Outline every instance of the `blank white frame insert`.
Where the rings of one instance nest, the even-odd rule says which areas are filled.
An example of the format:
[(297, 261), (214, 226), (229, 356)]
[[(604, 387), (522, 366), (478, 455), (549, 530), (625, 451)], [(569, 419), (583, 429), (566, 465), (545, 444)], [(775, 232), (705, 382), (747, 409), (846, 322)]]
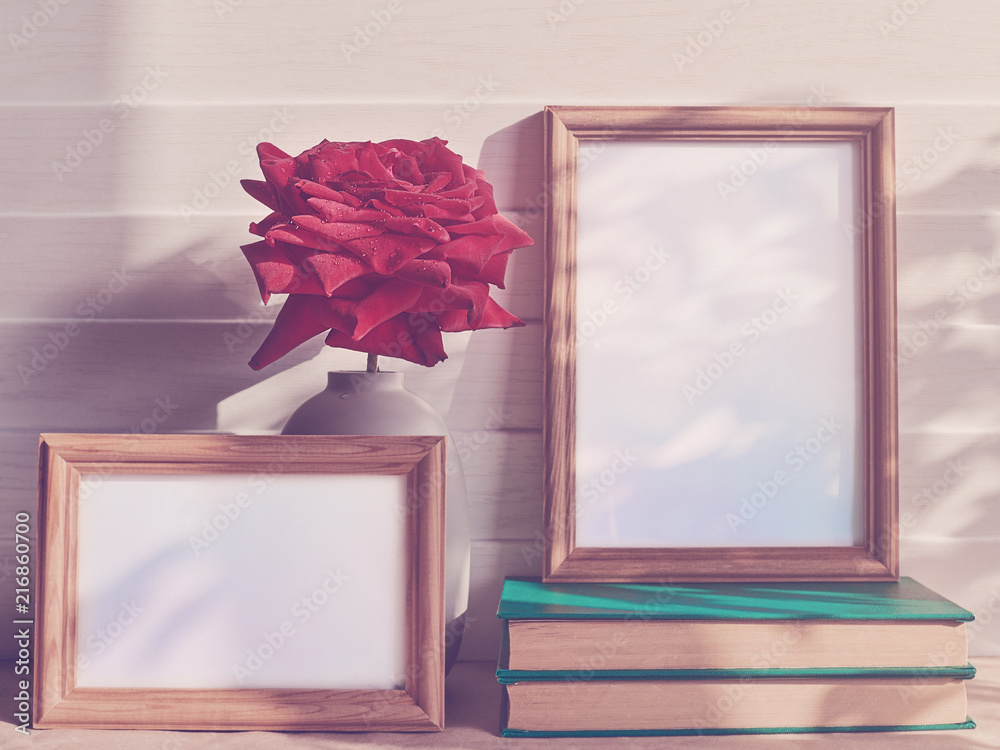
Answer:
[[(91, 488), (80, 501), (77, 642), (79, 687), (196, 688), (402, 688), (405, 669), (406, 484), (403, 476), (258, 474), (238, 475), (119, 475), (103, 478), (83, 474), (82, 484)], [(349, 648), (330, 648), (331, 644), (356, 645)]]

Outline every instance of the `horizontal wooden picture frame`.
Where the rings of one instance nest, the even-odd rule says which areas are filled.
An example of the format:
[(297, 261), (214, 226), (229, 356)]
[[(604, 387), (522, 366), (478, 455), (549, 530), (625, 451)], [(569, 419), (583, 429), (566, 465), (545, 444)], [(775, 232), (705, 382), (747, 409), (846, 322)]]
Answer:
[(445, 438), (438, 436), (399, 437), (49, 434), (40, 439), (39, 546), (33, 722), (35, 728), (71, 727), (117, 729), (332, 731), (438, 731), (444, 727), (444, 546)]
[(893, 109), (885, 108), (743, 107), (559, 107), (544, 110), (548, 194), (546, 240), (544, 581), (616, 582), (894, 580), (898, 577), (898, 531)]

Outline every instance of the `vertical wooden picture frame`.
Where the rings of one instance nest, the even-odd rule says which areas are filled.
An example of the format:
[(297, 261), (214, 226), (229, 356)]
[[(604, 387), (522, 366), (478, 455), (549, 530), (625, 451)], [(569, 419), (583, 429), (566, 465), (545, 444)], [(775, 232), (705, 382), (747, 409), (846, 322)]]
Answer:
[(54, 434), (41, 436), (39, 546), (33, 723), (36, 728), (64, 727), (154, 729), (326, 731), (439, 731), (444, 725), (444, 544), (445, 438), (438, 436), (396, 437)]
[(724, 581), (893, 580), (898, 577), (898, 531), (893, 109), (886, 108), (735, 107), (548, 107), (544, 113), (547, 175), (545, 385), (545, 581)]

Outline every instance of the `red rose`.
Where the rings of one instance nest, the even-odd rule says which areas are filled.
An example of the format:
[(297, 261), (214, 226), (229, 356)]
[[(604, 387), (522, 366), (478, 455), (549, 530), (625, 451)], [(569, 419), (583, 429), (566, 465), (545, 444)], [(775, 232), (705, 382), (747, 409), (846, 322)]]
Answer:
[(438, 138), (419, 142), (404, 140), (338, 143), (325, 141), (293, 158), (267, 142), (256, 149), (265, 181), (242, 180), (243, 189), (273, 211), (249, 230), (264, 239), (241, 247), (255, 274), (265, 304), (273, 293), (289, 294), (266, 339), (249, 363), (258, 370), (316, 335), (327, 331), (327, 345), (405, 359), (429, 367), (446, 358), (440, 333), (525, 325), (489, 297), (490, 284), (501, 288), (511, 250), (533, 244), (529, 236), (497, 212), (491, 185)]

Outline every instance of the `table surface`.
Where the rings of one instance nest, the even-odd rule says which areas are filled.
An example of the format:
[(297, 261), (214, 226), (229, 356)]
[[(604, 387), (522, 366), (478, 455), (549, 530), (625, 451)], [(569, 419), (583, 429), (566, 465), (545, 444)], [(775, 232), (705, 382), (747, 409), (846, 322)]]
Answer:
[(519, 744), (529, 748), (673, 748), (724, 749), (849, 747), (855, 750), (890, 748), (920, 749), (1000, 748), (1000, 657), (972, 659), (979, 673), (968, 685), (969, 713), (978, 725), (974, 730), (856, 734), (841, 734), (573, 739), (505, 739), (498, 736), (500, 691), (494, 677), (495, 662), (459, 662), (448, 678), (446, 688), (446, 730), (435, 734), (235, 732), (188, 732), (66, 729), (30, 730), (29, 737), (19, 733), (13, 724), (14, 664), (0, 662), (0, 748), (42, 750), (229, 750), (304, 750), (350, 748), (446, 748), (450, 750), (509, 748)]

